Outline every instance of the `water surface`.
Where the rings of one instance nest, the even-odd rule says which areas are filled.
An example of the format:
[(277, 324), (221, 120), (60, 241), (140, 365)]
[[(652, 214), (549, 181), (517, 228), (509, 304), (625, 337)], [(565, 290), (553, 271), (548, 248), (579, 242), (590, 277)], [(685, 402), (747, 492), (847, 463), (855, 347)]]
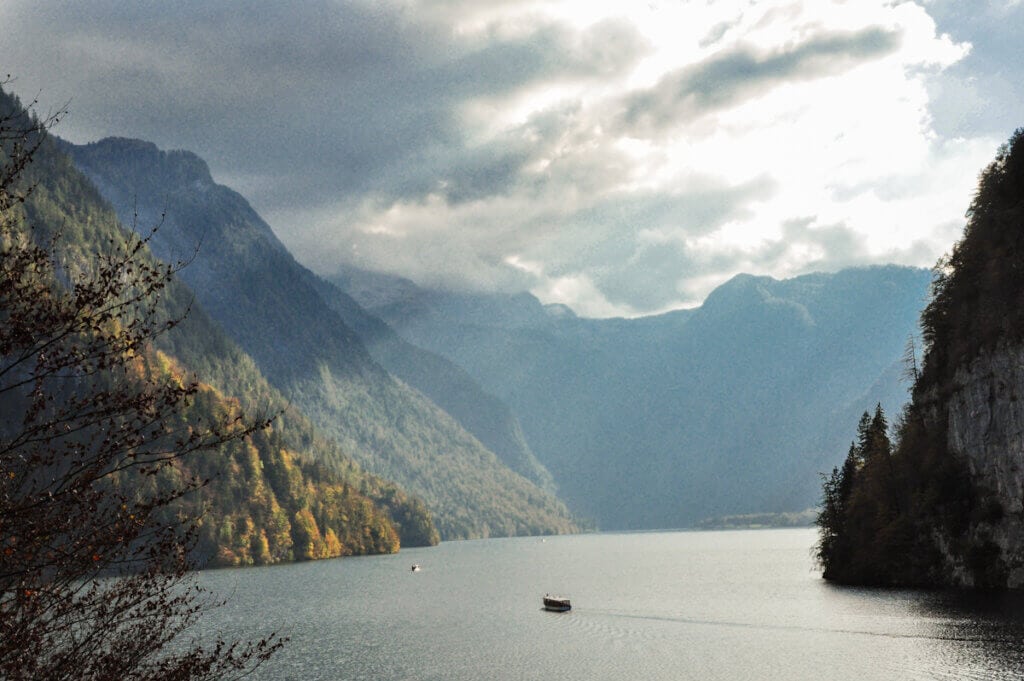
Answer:
[[(824, 583), (812, 562), (813, 529), (748, 531), (627, 533), (451, 542), (427, 549), (405, 549), (398, 555), (322, 561), (267, 568), (202, 572), (201, 583), (230, 598), (228, 605), (205, 618), (205, 633), (215, 630), (251, 636), (277, 629), (292, 637), (289, 645), (254, 677), (311, 681), (341, 679), (542, 679), (765, 680), (1024, 679), (1024, 601), (1020, 596), (841, 588)], [(548, 613), (539, 607), (545, 592), (570, 596), (574, 607), (570, 613)]]

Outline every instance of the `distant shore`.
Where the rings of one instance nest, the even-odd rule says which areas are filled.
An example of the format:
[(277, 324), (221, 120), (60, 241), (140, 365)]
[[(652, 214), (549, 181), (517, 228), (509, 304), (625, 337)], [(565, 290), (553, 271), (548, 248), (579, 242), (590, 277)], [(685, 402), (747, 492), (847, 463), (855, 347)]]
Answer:
[(774, 513), (757, 513), (721, 516), (706, 518), (700, 521), (695, 525), (695, 529), (706, 530), (777, 528), (796, 527), (809, 527), (814, 525), (818, 514), (818, 508), (809, 508), (802, 511)]

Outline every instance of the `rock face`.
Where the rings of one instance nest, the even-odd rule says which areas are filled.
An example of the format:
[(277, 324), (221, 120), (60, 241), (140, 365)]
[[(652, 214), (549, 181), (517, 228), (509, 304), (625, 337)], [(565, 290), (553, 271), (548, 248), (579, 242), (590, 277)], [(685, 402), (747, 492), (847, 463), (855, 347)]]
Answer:
[[(989, 503), (998, 502), (1002, 516), (990, 522), (980, 523), (972, 529), (972, 540), (990, 540), (1000, 548), (1006, 569), (1006, 587), (1024, 588), (1024, 346), (1003, 344), (994, 351), (984, 353), (968, 365), (956, 372), (951, 394), (947, 400), (948, 445), (951, 451), (965, 460), (976, 483), (990, 498)], [(952, 564), (954, 581), (966, 586), (972, 586), (970, 575), (947, 554)]]

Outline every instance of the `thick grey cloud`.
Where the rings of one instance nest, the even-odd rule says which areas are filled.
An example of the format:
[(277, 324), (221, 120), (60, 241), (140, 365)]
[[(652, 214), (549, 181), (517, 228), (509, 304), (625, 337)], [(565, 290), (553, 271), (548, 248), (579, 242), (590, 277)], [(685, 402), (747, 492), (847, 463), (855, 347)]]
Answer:
[[(65, 133), (77, 141), (115, 133), (142, 137), (162, 145), (197, 150), (217, 169), (228, 169), (230, 179), (244, 182), (259, 207), (302, 206), (326, 196), (357, 196), (370, 192), (387, 199), (418, 197), (447, 185), (456, 200), (499, 189), (525, 159), (522, 153), (494, 146), (479, 148), (464, 138), (458, 107), (469, 98), (503, 95), (534, 83), (561, 77), (601, 78), (631, 65), (645, 49), (641, 38), (624, 23), (604, 22), (581, 33), (548, 21), (521, 35), (465, 38), (454, 32), (444, 12), (410, 12), (398, 4), (365, 2), (131, 3), (101, 1), (85, 3), (14, 2), (3, 14), (10, 38), (0, 52), (12, 68), (24, 63), (22, 79), (43, 88), (45, 96), (71, 98), (73, 116)], [(47, 35), (44, 51), (36, 38)], [(458, 10), (451, 2), (440, 9)]]
[(899, 47), (900, 34), (878, 28), (869, 28), (854, 33), (828, 33), (816, 36), (802, 43), (774, 53), (764, 54), (744, 46), (726, 49), (701, 62), (679, 69), (664, 76), (654, 87), (631, 94), (624, 100), (620, 121), (624, 129), (635, 135), (648, 136), (734, 104), (739, 100), (754, 97), (785, 81), (814, 78), (837, 73), (870, 59), (890, 53)]

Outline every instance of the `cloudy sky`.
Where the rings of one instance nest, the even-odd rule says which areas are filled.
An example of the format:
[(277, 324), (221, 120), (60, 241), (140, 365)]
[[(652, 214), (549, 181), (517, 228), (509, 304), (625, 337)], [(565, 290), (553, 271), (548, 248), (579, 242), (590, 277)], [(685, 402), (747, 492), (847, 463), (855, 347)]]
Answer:
[(483, 290), (531, 290), (546, 302), (562, 302), (587, 316), (634, 315), (699, 304), (711, 289), (741, 271), (778, 277), (885, 261), (930, 267), (958, 238), (978, 173), (1024, 118), (1024, 4), (1020, 1), (870, 0), (688, 0), (637, 2), (474, 0), (343, 0), (214, 2), (3, 0), (0, 4), (0, 70), (16, 78), (11, 88), (25, 99), (39, 98), (42, 112), (69, 101), (70, 113), (56, 132), (77, 143), (114, 135), (146, 138), (165, 148), (188, 148), (208, 160), (216, 180), (243, 192), (300, 260), (323, 274), (349, 264), (406, 275), (423, 284)]

